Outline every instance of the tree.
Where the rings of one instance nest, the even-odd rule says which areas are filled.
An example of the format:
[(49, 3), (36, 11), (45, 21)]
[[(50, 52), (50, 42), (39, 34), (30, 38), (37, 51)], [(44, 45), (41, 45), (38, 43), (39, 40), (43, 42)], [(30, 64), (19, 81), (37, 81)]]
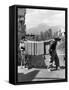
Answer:
[(39, 33), (41, 34), (41, 40), (44, 40), (44, 36), (43, 32)]
[(36, 35), (36, 41), (39, 41), (39, 37), (40, 36)]
[(48, 30), (49, 39), (53, 38), (52, 37), (52, 29), (51, 28), (49, 29)]

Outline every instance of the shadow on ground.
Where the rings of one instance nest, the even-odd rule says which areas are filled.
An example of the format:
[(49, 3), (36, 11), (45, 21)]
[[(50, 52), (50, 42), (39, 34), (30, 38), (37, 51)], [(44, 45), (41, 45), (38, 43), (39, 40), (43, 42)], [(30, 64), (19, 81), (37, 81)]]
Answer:
[(35, 70), (26, 74), (22, 73), (18, 73), (18, 82), (23, 82), (28, 81), (32, 81), (38, 73), (39, 71), (40, 70)]

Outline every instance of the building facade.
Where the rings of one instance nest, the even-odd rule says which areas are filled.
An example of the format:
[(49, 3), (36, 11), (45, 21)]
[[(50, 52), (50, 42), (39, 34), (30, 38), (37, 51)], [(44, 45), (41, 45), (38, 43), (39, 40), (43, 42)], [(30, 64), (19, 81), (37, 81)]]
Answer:
[(20, 41), (22, 36), (25, 36), (26, 32), (26, 26), (25, 21), (26, 9), (20, 8), (18, 10), (18, 41)]

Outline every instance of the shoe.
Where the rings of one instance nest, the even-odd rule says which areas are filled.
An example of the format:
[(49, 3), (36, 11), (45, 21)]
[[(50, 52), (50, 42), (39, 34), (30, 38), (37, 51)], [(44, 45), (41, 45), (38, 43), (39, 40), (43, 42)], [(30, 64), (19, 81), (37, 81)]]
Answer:
[(58, 71), (60, 68), (61, 67), (58, 67)]
[(48, 69), (46, 69), (50, 72), (52, 70)]
[(57, 67), (56, 70), (60, 70), (60, 67)]

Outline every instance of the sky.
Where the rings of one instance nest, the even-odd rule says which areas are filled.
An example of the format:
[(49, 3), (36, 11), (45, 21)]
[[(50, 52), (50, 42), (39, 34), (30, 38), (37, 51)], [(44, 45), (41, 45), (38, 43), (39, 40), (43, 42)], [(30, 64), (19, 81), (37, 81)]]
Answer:
[(26, 28), (27, 30), (33, 27), (35, 27), (42, 23), (46, 24), (50, 26), (60, 25), (64, 27), (65, 27), (65, 11), (53, 10), (48, 10), (44, 9), (46, 10), (38, 9), (26, 9), (26, 14), (25, 18)]

